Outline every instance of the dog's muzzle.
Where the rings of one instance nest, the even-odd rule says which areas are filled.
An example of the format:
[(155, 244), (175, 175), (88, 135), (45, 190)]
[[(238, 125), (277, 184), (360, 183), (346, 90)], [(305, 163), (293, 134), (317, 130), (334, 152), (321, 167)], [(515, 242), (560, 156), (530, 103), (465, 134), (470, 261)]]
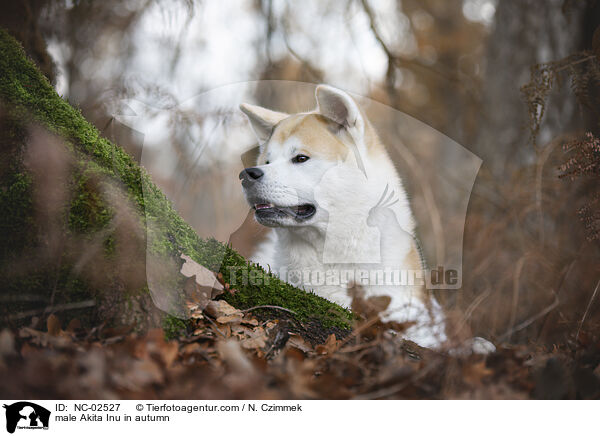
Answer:
[[(300, 222), (310, 219), (316, 212), (316, 208), (314, 204), (307, 203), (290, 206), (282, 206), (273, 204), (264, 199), (263, 198), (248, 198), (248, 200), (255, 211), (255, 216), (259, 222), (265, 225), (275, 225), (285, 218), (293, 218), (296, 222)], [(255, 167), (249, 167), (240, 172), (239, 178), (242, 182), (243, 187), (252, 191), (252, 186), (259, 181), (264, 176), (264, 172), (260, 169)]]

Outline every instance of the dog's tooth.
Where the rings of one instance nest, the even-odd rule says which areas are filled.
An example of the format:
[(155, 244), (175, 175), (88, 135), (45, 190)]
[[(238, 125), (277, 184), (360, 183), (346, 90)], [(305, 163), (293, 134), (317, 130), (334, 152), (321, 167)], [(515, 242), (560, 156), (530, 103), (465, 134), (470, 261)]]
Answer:
[(261, 210), (266, 209), (273, 208), (273, 205), (269, 203), (258, 203), (260, 204), (255, 204), (254, 209), (257, 210)]

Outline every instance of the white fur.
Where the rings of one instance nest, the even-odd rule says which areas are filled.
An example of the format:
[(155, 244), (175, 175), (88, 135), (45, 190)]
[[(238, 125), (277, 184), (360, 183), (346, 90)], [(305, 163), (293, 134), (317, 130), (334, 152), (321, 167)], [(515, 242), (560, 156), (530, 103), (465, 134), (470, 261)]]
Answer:
[[(376, 137), (366, 135), (369, 124), (352, 98), (340, 90), (321, 85), (316, 92), (318, 107), (315, 111), (344, 127), (337, 133), (348, 149), (344, 158), (335, 162), (322, 159), (313, 159), (301, 164), (293, 164), (290, 159), (307, 145), (314, 147), (319, 144), (304, 144), (298, 135), (287, 137), (284, 144), (276, 144), (270, 137), (277, 124), (288, 116), (245, 104), (242, 109), (248, 115), (260, 141), (267, 155), (269, 163), (258, 166), (265, 174), (260, 180), (245, 188), (244, 192), (251, 207), (263, 201), (282, 207), (310, 203), (318, 205), (315, 215), (306, 222), (298, 223), (291, 218), (283, 218), (272, 230), (267, 240), (255, 253), (253, 260), (281, 275), (293, 284), (312, 290), (319, 295), (348, 308), (352, 300), (346, 289), (353, 284), (318, 284), (292, 280), (286, 273), (290, 271), (307, 271), (314, 274), (352, 270), (373, 271), (389, 269), (400, 270), (413, 267), (406, 264), (406, 256), (418, 246), (414, 236), (415, 225), (407, 195), (396, 169), (386, 153), (369, 153), (370, 141), (376, 141)], [(423, 346), (438, 347), (446, 340), (443, 312), (435, 301), (426, 304), (418, 296), (424, 289), (417, 285), (371, 285), (363, 286), (367, 296), (389, 295), (392, 299), (383, 319), (402, 322), (415, 321), (416, 325), (405, 332), (405, 336)], [(377, 205), (384, 192), (393, 197), (386, 203)]]

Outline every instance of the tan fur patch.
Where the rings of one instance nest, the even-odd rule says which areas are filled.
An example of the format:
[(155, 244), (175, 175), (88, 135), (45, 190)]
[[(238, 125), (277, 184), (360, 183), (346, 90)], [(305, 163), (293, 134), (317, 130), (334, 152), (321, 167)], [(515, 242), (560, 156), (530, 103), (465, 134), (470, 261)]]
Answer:
[[(418, 250), (414, 244), (411, 247), (411, 248), (404, 261), (404, 264), (408, 270), (412, 270), (415, 271), (423, 269), (423, 264), (421, 256)], [(422, 300), (420, 301), (427, 302), (427, 297), (424, 285), (419, 289), (418, 298)]]
[(276, 127), (270, 140), (259, 158), (259, 163), (264, 163), (265, 155), (269, 148), (276, 144), (283, 146), (289, 138), (295, 137), (303, 144), (303, 148), (297, 152), (312, 157), (318, 157), (330, 160), (344, 159), (348, 152), (348, 148), (344, 144), (334, 133), (335, 124), (320, 114), (310, 114), (303, 114), (293, 115), (280, 122)]

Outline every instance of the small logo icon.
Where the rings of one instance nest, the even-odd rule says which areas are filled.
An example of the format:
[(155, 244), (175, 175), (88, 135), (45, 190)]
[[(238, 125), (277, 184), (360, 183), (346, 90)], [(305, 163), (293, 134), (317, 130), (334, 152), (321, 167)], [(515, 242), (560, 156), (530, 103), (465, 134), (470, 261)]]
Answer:
[(31, 402), (21, 401), (23, 402), (17, 402), (10, 405), (2, 405), (6, 410), (6, 428), (9, 433), (14, 433), (16, 429), (48, 429), (50, 416), (51, 412), (45, 408)]

